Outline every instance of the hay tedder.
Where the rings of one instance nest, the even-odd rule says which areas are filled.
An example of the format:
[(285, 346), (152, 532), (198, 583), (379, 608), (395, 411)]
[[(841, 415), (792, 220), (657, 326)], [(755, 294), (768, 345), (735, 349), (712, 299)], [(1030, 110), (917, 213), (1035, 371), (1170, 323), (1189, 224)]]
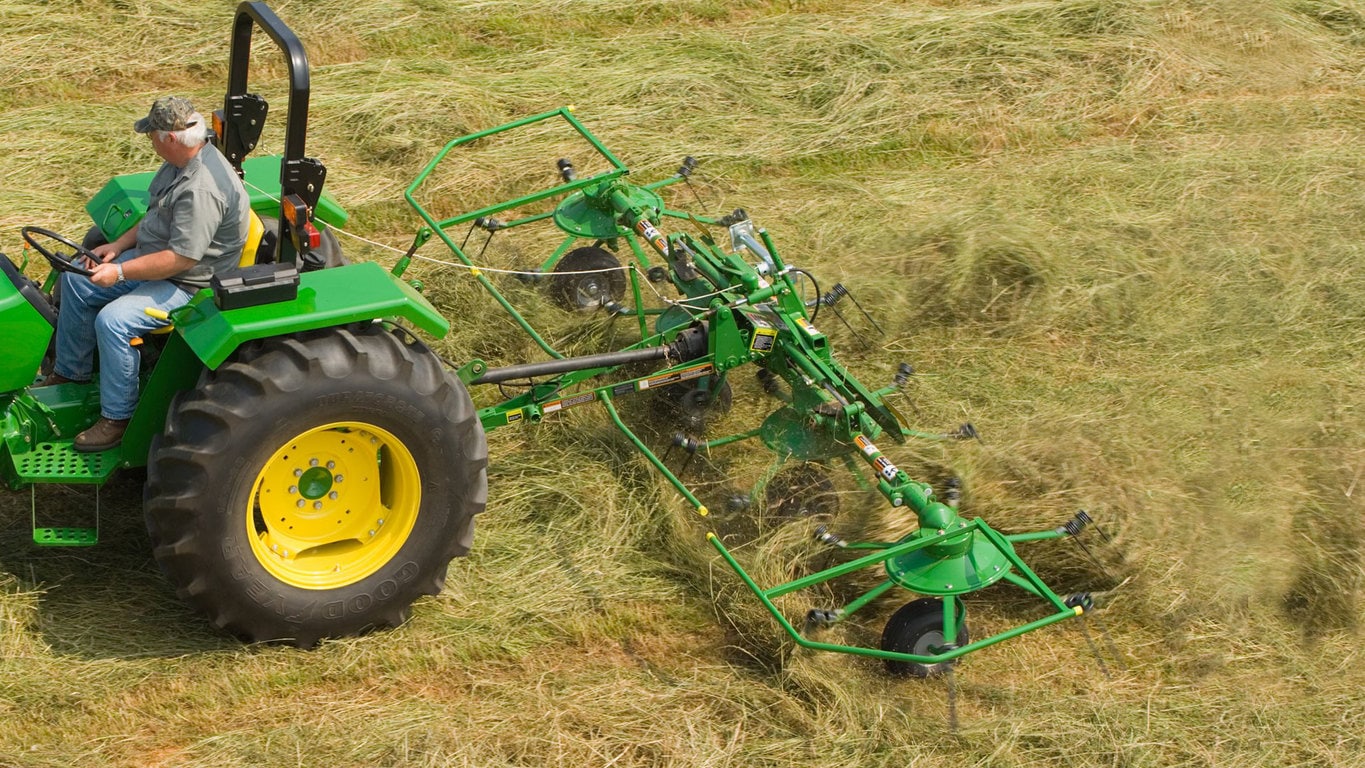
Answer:
[[(821, 541), (862, 556), (767, 589), (756, 583), (713, 530), (706, 539), (791, 638), (801, 646), (881, 658), (893, 673), (925, 676), (942, 670), (967, 653), (1082, 614), (1093, 605), (1088, 593), (1059, 596), (1015, 553), (1015, 543), (1079, 535), (1091, 520), (1084, 511), (1056, 529), (1007, 535), (957, 512), (957, 488), (946, 488), (942, 500), (929, 485), (912, 479), (885, 455), (876, 441), (976, 436), (970, 424), (944, 436), (912, 430), (888, 399), (910, 372), (904, 365), (892, 386), (873, 390), (840, 365), (818, 325), (819, 311), (850, 295), (841, 285), (822, 295), (810, 274), (784, 261), (772, 238), (740, 209), (719, 219), (666, 208), (658, 190), (690, 178), (696, 161), (686, 157), (674, 176), (653, 183), (631, 184), (627, 168), (566, 107), (450, 141), (408, 189), (405, 198), (425, 223), (393, 273), (402, 275), (421, 246), (437, 237), (550, 359), (491, 369), (478, 359), (459, 366), (458, 375), (468, 386), (519, 383), (523, 393), (478, 411), (484, 430), (536, 422), (570, 408), (599, 402), (614, 424), (702, 517), (710, 515), (707, 506), (619, 415), (616, 401), (644, 391), (672, 388), (686, 406), (729, 403), (728, 376), (749, 367), (780, 405), (757, 428), (709, 440), (678, 434), (668, 448), (707, 452), (740, 441), (759, 440), (781, 460), (820, 462), (842, 459), (864, 474), (888, 504), (913, 514), (918, 529), (893, 542), (846, 542), (824, 528), (817, 529)], [(580, 179), (573, 160), (558, 159), (559, 180), (541, 191), (438, 220), (418, 199), (425, 180), (453, 153), (488, 138), (546, 123), (568, 124), (602, 171)], [(552, 297), (570, 311), (597, 309), (636, 321), (641, 339), (619, 351), (567, 358), (551, 346), (466, 250), (474, 232), (484, 231), (482, 250), (494, 235), (548, 222), (565, 237), (535, 273), (548, 281)], [(967, 632), (962, 597), (998, 583), (1012, 585), (1037, 599), (1044, 614), (1020, 626), (972, 641)], [(824, 625), (843, 620), (897, 588), (920, 595), (890, 616), (879, 649), (823, 642), (808, 637)], [(880, 583), (840, 608), (811, 609), (799, 631), (773, 600), (869, 569), (885, 571)], [(638, 375), (641, 363), (652, 363), (652, 371)], [(656, 284), (679, 296), (666, 299)]]
[[(719, 218), (670, 210), (659, 190), (690, 178), (696, 163), (687, 157), (672, 178), (634, 185), (626, 166), (565, 108), (451, 140), (426, 167), (404, 195), (423, 222), (407, 252), (390, 271), (372, 263), (342, 264), (327, 225), (344, 225), (345, 213), (322, 192), (325, 169), (303, 153), (309, 88), (306, 57), (295, 35), (262, 3), (242, 3), (235, 16), (228, 93), (215, 121), (217, 144), (245, 176), (256, 212), (279, 220), (276, 245), (249, 243), (241, 271), (171, 315), (171, 330), (147, 339), (141, 400), (122, 445), (102, 453), (78, 453), (71, 438), (99, 416), (95, 384), (32, 385), (49, 352), (58, 299), (6, 258), (0, 290), (0, 478), (33, 494), (33, 540), (42, 545), (93, 545), (99, 525), (45, 522), (35, 489), (48, 483), (102, 485), (120, 468), (146, 466), (145, 515), (157, 560), (183, 598), (223, 630), (254, 640), (285, 640), (301, 645), (401, 622), (417, 595), (439, 591), (450, 559), (469, 551), (474, 516), (485, 506), (486, 429), (533, 424), (564, 410), (595, 403), (700, 516), (709, 509), (618, 412), (617, 401), (666, 388), (693, 410), (730, 400), (729, 376), (748, 367), (779, 404), (761, 425), (713, 440), (680, 434), (671, 445), (690, 454), (757, 439), (781, 460), (846, 463), (893, 508), (909, 511), (917, 528), (895, 541), (847, 542), (822, 529), (821, 541), (856, 555), (787, 583), (761, 587), (713, 530), (706, 540), (793, 640), (801, 646), (881, 658), (894, 673), (924, 676), (946, 669), (967, 653), (1085, 613), (1092, 603), (1086, 593), (1060, 597), (1015, 553), (1016, 543), (1079, 535), (1090, 521), (1084, 512), (1053, 530), (1008, 535), (958, 513), (954, 488), (934, 489), (898, 468), (878, 444), (932, 436), (910, 428), (888, 399), (901, 383), (871, 389), (841, 365), (817, 323), (848, 291), (820, 292), (813, 276), (785, 261), (771, 237), (741, 210)], [(445, 161), (479, 141), (533, 127), (566, 129), (599, 171), (580, 177), (573, 161), (558, 161), (558, 178), (535, 192), (447, 218), (437, 218), (418, 198), (423, 186)], [(548, 225), (558, 228), (560, 244), (528, 278), (545, 280), (556, 300), (570, 311), (605, 311), (630, 320), (639, 340), (615, 351), (568, 357), (551, 345), (466, 249), (472, 234), (516, 233)], [(542, 350), (547, 359), (492, 368), (479, 359), (448, 367), (405, 326), (442, 338), (450, 325), (404, 276), (421, 248), (436, 238)], [(261, 134), (267, 104), (246, 90), (252, 30), (262, 28), (284, 53), (291, 82), (283, 156), (245, 161)], [(963, 597), (996, 584), (1010, 585), (1037, 599), (1038, 617), (975, 640), (968, 636)], [(90, 204), (96, 237), (114, 238), (136, 222), (147, 200), (147, 174), (114, 179)], [(845, 620), (898, 588), (917, 596), (891, 615), (878, 648), (814, 640), (820, 626)], [(775, 603), (777, 599), (875, 568), (882, 573), (875, 586), (840, 607), (811, 610), (800, 630)], [(80, 267), (52, 244), (81, 252), (85, 246), (31, 226), (23, 237), (60, 272)], [(467, 388), (514, 383), (520, 394), (476, 410)], [(952, 435), (975, 436), (968, 424)]]

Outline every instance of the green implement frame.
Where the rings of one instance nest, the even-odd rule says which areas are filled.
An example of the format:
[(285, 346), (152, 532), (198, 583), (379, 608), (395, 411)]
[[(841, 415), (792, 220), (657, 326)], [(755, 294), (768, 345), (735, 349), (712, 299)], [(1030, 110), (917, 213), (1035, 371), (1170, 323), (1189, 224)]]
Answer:
[[(627, 182), (628, 169), (567, 109), (558, 109), (452, 140), (439, 152), (404, 193), (423, 222), (409, 251), (392, 270), (401, 277), (419, 248), (437, 237), (551, 360), (491, 369), (480, 359), (461, 366), (459, 378), (472, 385), (526, 380), (526, 392), (479, 411), (485, 430), (516, 423), (533, 423), (572, 407), (600, 402), (614, 425), (702, 517), (709, 511), (696, 495), (620, 417), (617, 397), (685, 382), (717, 391), (729, 371), (751, 363), (788, 387), (781, 406), (756, 428), (701, 443), (706, 449), (757, 438), (781, 458), (820, 460), (841, 458), (857, 469), (853, 454), (862, 456), (873, 485), (891, 506), (911, 510), (919, 528), (895, 543), (860, 542), (843, 546), (866, 555), (796, 580), (768, 588), (760, 587), (713, 531), (706, 539), (779, 624), (801, 646), (927, 666), (951, 662), (971, 652), (1081, 614), (1089, 604), (1088, 597), (1059, 598), (1014, 551), (1014, 542), (1057, 538), (1076, 532), (1067, 527), (1011, 536), (997, 532), (981, 520), (960, 518), (955, 508), (936, 499), (932, 487), (909, 478), (873, 442), (886, 435), (897, 442), (930, 435), (910, 428), (884, 397), (897, 388), (869, 389), (836, 360), (826, 337), (814, 324), (821, 301), (805, 302), (795, 276), (805, 272), (785, 263), (767, 230), (755, 229), (742, 211), (720, 219), (667, 209), (656, 191), (686, 178), (688, 163), (673, 177), (641, 186)], [(493, 234), (541, 222), (551, 223), (567, 236), (537, 271), (544, 272), (579, 242), (625, 241), (633, 262), (625, 265), (633, 307), (613, 311), (634, 316), (641, 339), (618, 352), (568, 358), (547, 341), (450, 234), (455, 227), (471, 224)], [(580, 180), (565, 159), (559, 163), (563, 183), (449, 218), (439, 218), (422, 205), (417, 195), (434, 170), (453, 152), (481, 139), (547, 121), (563, 121), (607, 164), (607, 170)], [(887, 576), (877, 586), (829, 615), (841, 621), (897, 587), (942, 601), (941, 640), (916, 649), (871, 648), (812, 640), (792, 625), (773, 600), (870, 568), (882, 568)], [(1040, 618), (967, 644), (957, 644), (962, 613), (960, 597), (1003, 581), (1037, 597), (1046, 611)], [(654, 280), (667, 280), (682, 298), (646, 308), (640, 281), (647, 271)], [(556, 198), (554, 209), (500, 223), (494, 216)], [(647, 375), (620, 377), (621, 366), (645, 360), (658, 360), (661, 366)], [(702, 233), (664, 232), (666, 219), (686, 220)], [(732, 249), (726, 250), (705, 228), (728, 227)]]

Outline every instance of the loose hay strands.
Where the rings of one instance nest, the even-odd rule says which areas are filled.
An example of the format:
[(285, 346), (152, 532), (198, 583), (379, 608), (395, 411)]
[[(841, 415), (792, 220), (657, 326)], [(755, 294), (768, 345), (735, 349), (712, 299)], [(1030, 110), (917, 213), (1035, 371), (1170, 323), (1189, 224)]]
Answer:
[[(1157, 0), (967, 3), (551, 0), (357, 4), (322, 0), (275, 7), (305, 43), (314, 66), (309, 151), (329, 166), (328, 187), (352, 214), (347, 231), (402, 250), (418, 225), (400, 192), (452, 137), (567, 104), (645, 181), (668, 175), (686, 153), (702, 161), (693, 181), (713, 212), (746, 207), (792, 262), (849, 287), (886, 330), (866, 351), (833, 319), (822, 321), (842, 362), (879, 387), (903, 358), (917, 369), (897, 406), (926, 430), (976, 423), (983, 442), (894, 448), (897, 462), (925, 478), (963, 477), (965, 511), (1008, 531), (1055, 526), (1083, 506), (1115, 540), (1097, 551), (1108, 577), (1063, 543), (1022, 545), (1020, 552), (1062, 591), (1102, 587), (1106, 623), (1129, 666), (1106, 681), (1077, 629), (1064, 625), (971, 655), (957, 671), (959, 734), (948, 735), (945, 685), (885, 680), (875, 662), (796, 650), (702, 541), (706, 528), (591, 407), (527, 429), (491, 433), (490, 503), (470, 558), (452, 564), (445, 593), (419, 603), (408, 626), (310, 651), (239, 646), (196, 620), (168, 591), (144, 549), (137, 478), (106, 489), (109, 530), (100, 548), (72, 554), (28, 547), (26, 493), (0, 501), (8, 529), (0, 554), (0, 764), (27, 766), (391, 765), (836, 766), (1355, 766), (1361, 762), (1362, 489), (1365, 286), (1361, 82), (1365, 9), (1357, 0), (1180, 3)], [(222, 94), (231, 3), (94, 2), (0, 3), (1, 249), (15, 255), (24, 223), (81, 234), (83, 202), (112, 174), (155, 168), (150, 147), (127, 129), (157, 95), (176, 91), (211, 106)], [(425, 263), (412, 269), (456, 326), (437, 346), (446, 358), (521, 362), (539, 354), (463, 272)], [(559, 138), (486, 143), (462, 158), (433, 194), (455, 209), (553, 179)], [(761, 527), (736, 552), (765, 584), (826, 558), (801, 520)], [(509, 294), (543, 318), (555, 342), (590, 352), (626, 339), (618, 323), (559, 312), (535, 289), (507, 279)], [(695, 460), (690, 475), (716, 505), (767, 470), (769, 457), (740, 449)], [(908, 522), (839, 479), (840, 530), (880, 537), (904, 533)], [(972, 599), (967, 622), (980, 634), (1018, 622), (1022, 606), (990, 591)], [(739, 370), (735, 411), (716, 428), (756, 424), (772, 407)], [(544, 243), (490, 245), (489, 267), (519, 269), (549, 255)], [(281, 68), (263, 44), (253, 82), (281, 110)], [(875, 643), (893, 598), (833, 632)], [(627, 420), (667, 435), (654, 403), (621, 401)], [(348, 253), (391, 264), (390, 251), (342, 238)], [(789, 597), (782, 607), (797, 620), (810, 605)]]

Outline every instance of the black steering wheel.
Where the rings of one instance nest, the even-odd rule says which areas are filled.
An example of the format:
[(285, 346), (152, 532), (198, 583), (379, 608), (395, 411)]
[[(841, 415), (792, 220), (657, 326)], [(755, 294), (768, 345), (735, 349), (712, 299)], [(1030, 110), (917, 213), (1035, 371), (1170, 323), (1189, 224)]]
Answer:
[[(25, 242), (45, 258), (56, 271), (73, 273), (88, 277), (92, 275), (92, 271), (84, 266), (77, 260), (78, 256), (97, 264), (103, 260), (90, 250), (52, 231), (34, 226), (26, 226), (21, 229), (21, 235)], [(74, 254), (66, 255), (55, 253), (42, 245), (35, 239), (35, 235), (42, 236), (74, 250)]]

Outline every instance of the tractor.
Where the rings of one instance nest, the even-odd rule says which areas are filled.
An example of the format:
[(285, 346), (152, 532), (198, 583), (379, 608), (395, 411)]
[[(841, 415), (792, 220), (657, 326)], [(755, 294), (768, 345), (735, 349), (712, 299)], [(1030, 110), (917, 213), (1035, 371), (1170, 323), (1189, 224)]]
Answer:
[[(465, 386), (403, 323), (439, 339), (450, 329), (447, 321), (411, 286), (374, 263), (345, 264), (329, 226), (344, 225), (346, 214), (323, 190), (327, 169), (305, 153), (309, 91), (309, 64), (298, 37), (264, 3), (244, 2), (235, 11), (226, 99), (213, 117), (213, 141), (239, 172), (252, 196), (253, 226), (240, 265), (169, 316), (169, 328), (145, 338), (140, 400), (121, 445), (100, 453), (77, 452), (72, 438), (100, 416), (97, 383), (35, 384), (47, 361), (60, 297), (52, 295), (53, 276), (40, 285), (7, 257), (0, 256), (0, 344), (0, 477), (12, 489), (33, 494), (33, 541), (41, 546), (89, 546), (98, 540), (98, 491), (118, 470), (145, 467), (144, 513), (155, 559), (181, 598), (218, 628), (249, 641), (280, 641), (308, 647), (322, 640), (404, 622), (416, 597), (440, 591), (451, 559), (469, 551), (475, 519), (487, 497), (485, 435)], [(146, 210), (149, 173), (115, 177), (86, 206), (95, 224), (81, 243), (40, 227), (23, 227), (22, 239), (57, 271), (83, 272), (81, 254), (131, 228)], [(260, 139), (268, 111), (266, 100), (247, 91), (253, 31), (264, 31), (284, 55), (289, 85), (282, 155), (246, 159)], [(37, 487), (44, 484), (94, 485), (94, 521), (55, 521), (37, 502)]]

